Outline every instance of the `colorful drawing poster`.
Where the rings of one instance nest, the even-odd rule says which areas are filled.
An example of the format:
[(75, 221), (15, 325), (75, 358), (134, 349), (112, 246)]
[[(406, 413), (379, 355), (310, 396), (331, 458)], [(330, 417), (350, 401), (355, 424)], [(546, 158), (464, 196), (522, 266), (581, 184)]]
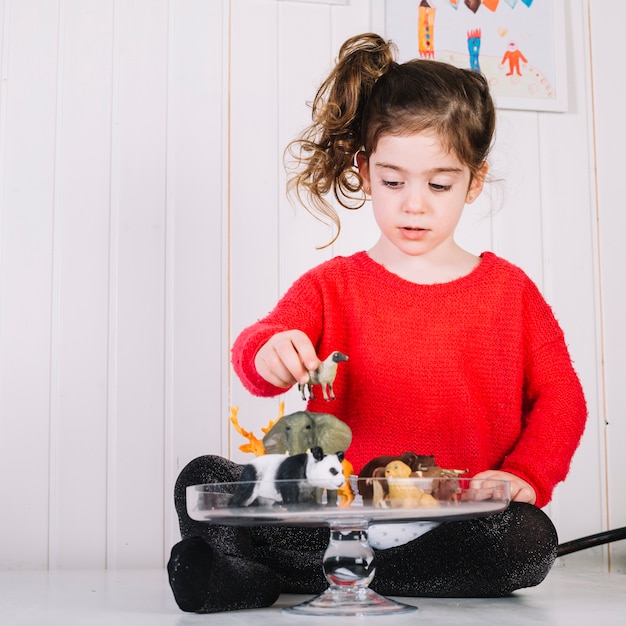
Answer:
[(386, 0), (386, 35), (398, 45), (401, 62), (413, 58), (434, 59), (481, 72), (488, 78), (492, 92), (498, 106), (504, 108), (562, 111), (567, 109), (567, 89), (565, 78), (565, 46), (563, 30), (563, 0)]

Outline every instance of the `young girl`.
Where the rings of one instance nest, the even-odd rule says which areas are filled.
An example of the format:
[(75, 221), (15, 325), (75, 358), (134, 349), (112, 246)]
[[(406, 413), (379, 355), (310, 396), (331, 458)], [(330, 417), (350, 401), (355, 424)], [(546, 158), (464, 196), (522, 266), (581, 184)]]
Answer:
[[(480, 196), (487, 174), (487, 158), (494, 132), (495, 112), (486, 81), (481, 74), (433, 61), (394, 62), (392, 45), (373, 33), (346, 40), (333, 71), (321, 87), (314, 102), (312, 127), (290, 147), (300, 165), (289, 184), (304, 204), (339, 225), (339, 217), (324, 198), (330, 192), (345, 206), (352, 206), (361, 193), (369, 197), (381, 236), (372, 249), (325, 262), (298, 279), (268, 316), (241, 332), (232, 349), (234, 369), (251, 393), (270, 397), (307, 380), (308, 372), (335, 349), (349, 355), (349, 362), (339, 365), (331, 406), (320, 397), (308, 401), (307, 410), (333, 413), (351, 427), (354, 440), (346, 453), (356, 472), (373, 457), (411, 452), (433, 455), (441, 467), (469, 469), (468, 476), (510, 480), (512, 504), (505, 512), (485, 518), (453, 522), (425, 528), (414, 525), (372, 534), (378, 571), (371, 588), (388, 595), (439, 596), (501, 596), (542, 581), (556, 558), (557, 532), (541, 508), (549, 502), (555, 485), (564, 479), (584, 428), (587, 413), (584, 396), (557, 321), (535, 285), (520, 269), (487, 251), (478, 257), (458, 246), (453, 236), (464, 207)], [(183, 469), (175, 491), (183, 541), (173, 548), (169, 579), (181, 609), (207, 611), (268, 606), (282, 592), (318, 593), (326, 587), (321, 561), (329, 533), (323, 529), (231, 529), (192, 522), (184, 509), (184, 487), (189, 484), (236, 479), (242, 468), (220, 457), (200, 457)]]

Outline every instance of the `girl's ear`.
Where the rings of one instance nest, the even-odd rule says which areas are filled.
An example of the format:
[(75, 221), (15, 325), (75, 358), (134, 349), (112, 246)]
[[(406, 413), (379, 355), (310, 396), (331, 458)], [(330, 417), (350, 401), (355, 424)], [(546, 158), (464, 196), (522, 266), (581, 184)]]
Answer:
[(363, 189), (367, 195), (371, 193), (371, 183), (369, 173), (369, 169), (368, 160), (364, 151), (359, 151), (356, 155), (356, 163), (360, 174), (363, 180)]
[(473, 202), (478, 198), (482, 191), (488, 170), (488, 164), (484, 162), (477, 173), (473, 176), (467, 193), (465, 203), (469, 204)]

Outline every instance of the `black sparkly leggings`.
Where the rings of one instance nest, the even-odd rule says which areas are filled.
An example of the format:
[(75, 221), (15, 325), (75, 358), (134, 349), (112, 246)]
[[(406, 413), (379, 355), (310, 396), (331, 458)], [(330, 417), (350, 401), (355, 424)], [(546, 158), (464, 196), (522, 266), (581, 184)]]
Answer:
[[(190, 462), (180, 473), (175, 488), (175, 504), (179, 519), (182, 541), (174, 546), (168, 567), (170, 584), (179, 607), (185, 611), (208, 612), (270, 606), (281, 593), (321, 593), (328, 585), (322, 569), (322, 558), (328, 544), (329, 532), (328, 528), (301, 528), (262, 526), (250, 528), (214, 525), (192, 520), (186, 512), (185, 490), (188, 485), (237, 481), (243, 467), (219, 456), (202, 456)], [(518, 589), (538, 585), (546, 576), (555, 561), (558, 541), (556, 531), (548, 516), (535, 506), (522, 503), (512, 503), (505, 511), (488, 517), (443, 523), (409, 543), (384, 550), (375, 550), (376, 572), (371, 588), (384, 595), (426, 597), (503, 597)]]

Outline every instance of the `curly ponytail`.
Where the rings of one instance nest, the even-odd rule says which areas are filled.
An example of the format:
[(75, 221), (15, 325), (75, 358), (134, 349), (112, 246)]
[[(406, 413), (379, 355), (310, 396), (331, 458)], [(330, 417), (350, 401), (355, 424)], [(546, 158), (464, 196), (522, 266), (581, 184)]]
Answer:
[(354, 166), (354, 156), (362, 146), (361, 125), (364, 107), (378, 78), (394, 65), (394, 45), (375, 34), (367, 33), (348, 39), (341, 47), (335, 67), (317, 91), (312, 107), (312, 124), (303, 132), (302, 136), (289, 144), (286, 151), (294, 161), (293, 173), (289, 176), (287, 188), (314, 216), (323, 221), (331, 221), (336, 225), (337, 231), (333, 238), (325, 247), (332, 244), (339, 237), (340, 221), (335, 209), (325, 197), (331, 191), (340, 205), (349, 209), (356, 209), (363, 205), (365, 198), (360, 192), (362, 184), (361, 178)]

